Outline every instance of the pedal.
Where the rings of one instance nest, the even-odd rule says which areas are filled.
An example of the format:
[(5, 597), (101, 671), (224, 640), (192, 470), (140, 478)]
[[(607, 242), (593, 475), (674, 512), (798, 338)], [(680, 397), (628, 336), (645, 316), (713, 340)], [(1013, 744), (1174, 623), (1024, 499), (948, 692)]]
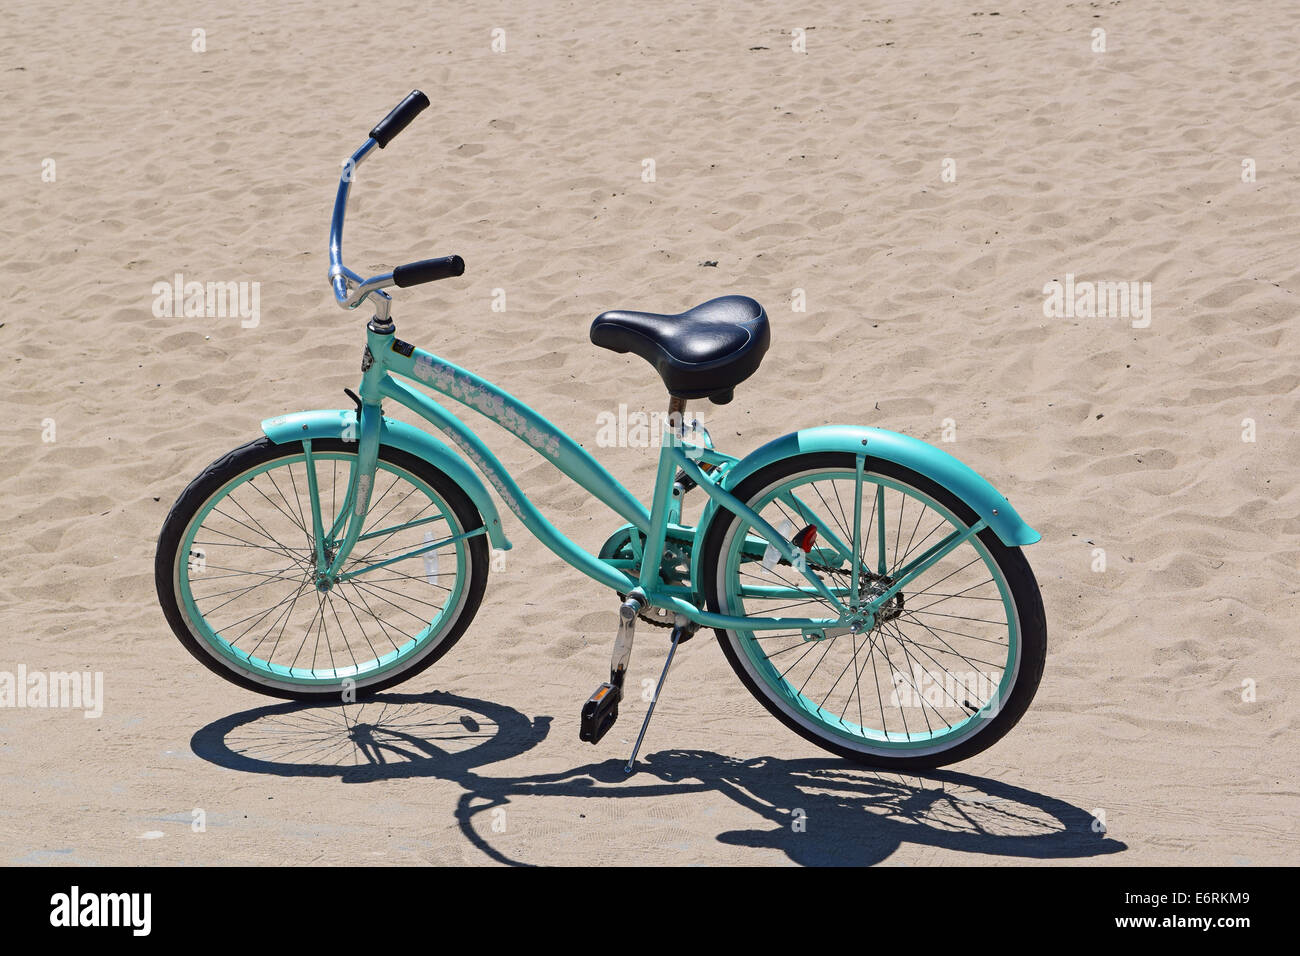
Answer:
[(618, 706), (622, 698), (622, 689), (633, 645), (636, 618), (643, 606), (643, 596), (638, 588), (620, 605), (618, 626), (611, 659), (610, 679), (598, 687), (583, 705), (580, 726), (580, 739), (596, 745), (618, 718)]
[(605, 682), (600, 685), (584, 704), (581, 711), (580, 732), (580, 740), (597, 744), (615, 722), (618, 716), (622, 693), (621, 688), (610, 682)]

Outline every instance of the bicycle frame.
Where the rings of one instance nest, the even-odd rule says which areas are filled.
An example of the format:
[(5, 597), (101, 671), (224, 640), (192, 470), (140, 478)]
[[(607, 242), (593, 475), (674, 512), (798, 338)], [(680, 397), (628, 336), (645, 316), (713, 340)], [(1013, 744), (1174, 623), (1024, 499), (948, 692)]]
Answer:
[[(331, 529), (323, 528), (318, 503), (312, 502), (319, 566), (328, 568), (327, 575), (344, 580), (485, 532), (482, 527), (346, 573), (340, 571), (356, 542), (382, 532), (362, 533), (377, 469), (383, 399), (395, 400), (447, 435), (486, 478), (533, 536), (564, 561), (601, 584), (679, 614), (696, 625), (748, 631), (797, 630), (812, 632), (844, 627), (883, 606), (898, 589), (984, 527), (985, 521), (955, 531), (897, 572), (892, 589), (859, 606), (859, 598), (846, 587), (830, 587), (805, 564), (803, 553), (723, 486), (723, 477), (737, 459), (705, 445), (687, 442), (681, 426), (668, 429), (661, 446), (651, 506), (649, 510), (583, 448), (529, 406), (485, 379), (396, 337), (391, 323), (368, 326), (361, 385), (358, 427), (358, 461), (350, 477), (346, 501)], [(840, 614), (838, 618), (743, 617), (703, 610), (698, 586), (668, 585), (659, 578), (660, 563), (641, 556), (662, 554), (669, 535), (697, 540), (697, 528), (677, 524), (677, 468), (686, 474), (718, 505), (750, 522), (752, 541), (758, 548), (775, 547), (783, 559), (804, 576), (809, 587), (760, 588), (762, 598), (823, 598)], [(585, 550), (560, 532), (531, 502), (505, 466), (476, 433), (432, 397), (398, 379), (420, 383), (473, 409), (506, 429), (645, 536), (644, 548), (636, 534), (630, 538), (639, 569), (637, 574)], [(825, 533), (828, 548), (818, 553), (848, 570), (858, 568), (857, 543), (842, 542), (813, 511), (795, 499), (787, 502)], [(331, 561), (325, 562), (324, 541), (344, 532)], [(310, 462), (309, 441), (304, 448)]]

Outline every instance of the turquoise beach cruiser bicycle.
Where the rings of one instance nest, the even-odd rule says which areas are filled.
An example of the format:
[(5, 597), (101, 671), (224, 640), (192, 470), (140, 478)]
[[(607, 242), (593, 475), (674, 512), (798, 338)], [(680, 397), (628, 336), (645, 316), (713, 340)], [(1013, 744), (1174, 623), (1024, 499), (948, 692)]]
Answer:
[[(220, 457), (185, 488), (164, 522), (156, 553), (156, 585), (162, 607), (179, 641), (204, 665), (236, 684), (271, 696), (324, 701), (362, 697), (406, 680), (438, 661), (459, 640), (481, 604), (493, 549), (511, 548), (482, 474), (527, 530), (563, 560), (619, 596), (610, 675), (580, 708), (579, 737), (596, 744), (617, 718), (637, 621), (666, 628), (667, 658), (627, 768), (631, 770), (676, 649), (702, 627), (713, 629), (735, 674), (773, 716), (809, 741), (844, 757), (883, 768), (925, 768), (964, 759), (996, 743), (1025, 713), (1040, 681), (1047, 648), (1040, 591), (1021, 549), (1040, 539), (992, 485), (953, 457), (919, 440), (873, 427), (838, 425), (796, 431), (738, 458), (714, 448), (705, 428), (685, 417), (687, 401), (730, 402), (735, 388), (755, 373), (770, 342), (769, 319), (757, 301), (732, 294), (674, 315), (614, 310), (596, 317), (589, 334), (595, 346), (643, 357), (655, 367), (669, 392), (667, 423), (650, 504), (641, 503), (583, 448), (536, 412), (495, 385), (396, 336), (387, 289), (463, 275), (458, 255), (420, 261), (365, 279), (342, 263), (342, 230), (354, 169), (377, 148), (385, 148), (429, 102), (416, 90), (379, 123), (343, 167), (331, 224), (329, 277), (337, 303), (349, 310), (371, 303), (355, 407), (280, 415), (262, 422), (263, 436)], [(616, 514), (622, 522), (595, 555), (570, 541), (538, 510), (476, 433), (413, 383), (456, 400), (507, 429)], [(400, 403), (443, 433), (459, 450), (419, 428), (384, 416), (383, 401)], [(687, 524), (682, 504), (693, 493), (700, 515)]]

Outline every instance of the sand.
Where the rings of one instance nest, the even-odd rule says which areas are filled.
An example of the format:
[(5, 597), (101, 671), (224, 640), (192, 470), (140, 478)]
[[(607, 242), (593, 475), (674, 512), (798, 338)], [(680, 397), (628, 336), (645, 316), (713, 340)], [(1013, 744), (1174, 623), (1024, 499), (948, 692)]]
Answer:
[[(632, 864), (1257, 864), (1300, 863), (1296, 824), (1297, 571), (1300, 567), (1297, 142), (1300, 6), (1280, 2), (1231, 11), (1191, 1), (993, 4), (730, 3), (387, 5), (145, 2), (63, 5), (13, 0), (0, 39), (3, 288), (6, 456), (0, 463), (0, 670), (101, 672), (103, 716), (65, 709), (0, 708), (0, 862), (63, 864), (587, 863), (596, 849)], [(465, 639), (436, 667), (366, 707), (306, 712), (231, 686), (198, 666), (171, 635), (153, 594), (153, 546), (169, 505), (196, 472), (281, 411), (348, 406), (341, 389), (357, 384), (362, 322), (329, 301), (325, 239), (338, 164), (397, 100), (418, 85), (434, 106), (359, 174), (347, 235), (348, 262), (365, 274), (428, 255), (463, 254), (465, 278), (397, 293), (398, 334), (501, 383), (592, 448), (601, 411), (661, 408), (661, 386), (645, 363), (588, 344), (590, 318), (609, 307), (674, 312), (728, 291), (755, 296), (772, 316), (773, 348), (732, 405), (701, 409), (720, 446), (739, 454), (796, 428), (841, 421), (889, 428), (940, 443), (990, 478), (1044, 536), (1027, 554), (1042, 586), (1050, 637), (1047, 671), (1030, 714), (994, 749), (944, 772), (919, 776), (854, 769), (788, 732), (747, 695), (707, 632), (681, 650), (633, 779), (620, 774), (645, 703), (634, 699), (599, 749), (577, 740), (577, 709), (606, 671), (617, 602), (504, 519), (515, 546)], [(536, 503), (581, 544), (595, 548), (618, 522), (518, 443), (490, 425), (484, 432)], [(1144, 329), (1123, 317), (1045, 317), (1044, 285), (1065, 278), (1151, 283), (1153, 311)], [(260, 282), (260, 320), (155, 316), (153, 286), (179, 274), (197, 281)], [(632, 491), (649, 494), (654, 452), (616, 447), (599, 455)], [(658, 673), (663, 635), (643, 627), (630, 674), (635, 685)], [(356, 724), (411, 733), (409, 746), (368, 754)], [(399, 25), (366, 39), (360, 22)]]

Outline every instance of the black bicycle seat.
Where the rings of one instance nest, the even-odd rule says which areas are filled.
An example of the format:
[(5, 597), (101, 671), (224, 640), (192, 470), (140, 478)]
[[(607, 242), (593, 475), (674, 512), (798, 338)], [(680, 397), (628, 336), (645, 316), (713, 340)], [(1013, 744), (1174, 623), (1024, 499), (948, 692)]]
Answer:
[(734, 387), (755, 373), (770, 343), (769, 321), (762, 305), (747, 296), (732, 295), (716, 298), (676, 315), (618, 310), (604, 312), (595, 319), (589, 332), (593, 344), (620, 353), (631, 352), (649, 361), (660, 375), (671, 396), (683, 399), (707, 398), (718, 405), (732, 401)]

